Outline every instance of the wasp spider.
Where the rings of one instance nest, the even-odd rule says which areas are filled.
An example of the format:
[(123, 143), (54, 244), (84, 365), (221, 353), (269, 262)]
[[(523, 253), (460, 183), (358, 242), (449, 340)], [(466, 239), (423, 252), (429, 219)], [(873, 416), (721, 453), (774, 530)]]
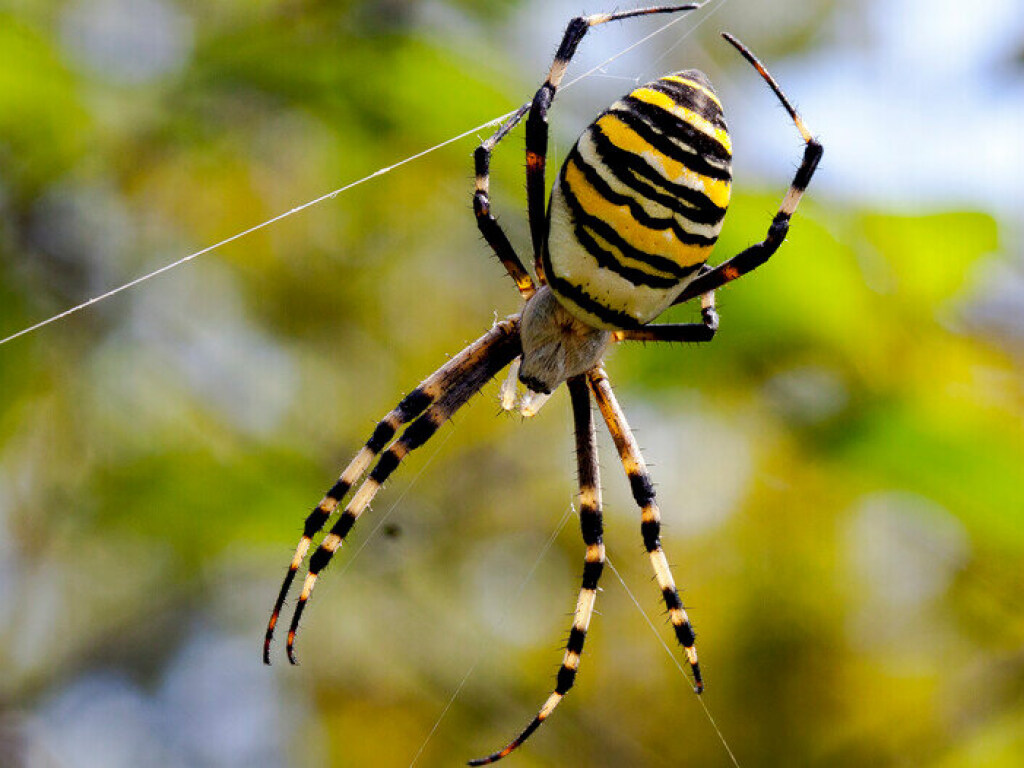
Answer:
[[(764, 66), (733, 36), (723, 35), (763, 77), (790, 115), (806, 144), (803, 159), (764, 239), (713, 268), (705, 264), (721, 228), (731, 192), (731, 143), (720, 102), (705, 74), (692, 69), (668, 75), (633, 90), (602, 113), (582, 134), (565, 160), (546, 201), (545, 176), (549, 108), (580, 41), (592, 26), (631, 17), (694, 10), (696, 3), (574, 18), (568, 25), (545, 81), (533, 97), (476, 149), (473, 205), (478, 228), (513, 280), (525, 302), (522, 311), (499, 322), (426, 379), (378, 423), (370, 438), (309, 516), (275, 604), (265, 636), (264, 660), (268, 663), (273, 632), (291, 584), (315, 537), (361, 477), (370, 470), (312, 556), (287, 636), (287, 655), (294, 664), (295, 632), (318, 577), (392, 472), (494, 376), (507, 366), (511, 369), (501, 391), (502, 407), (532, 416), (560, 383), (567, 383), (574, 417), (582, 536), (586, 547), (582, 584), (556, 686), (530, 724), (505, 748), (469, 765), (489, 764), (511, 753), (548, 717), (574, 683), (605, 560), (595, 429), (591, 407), (593, 397), (611, 434), (641, 513), (641, 533), (676, 636), (691, 667), (696, 693), (704, 689), (692, 629), (660, 542), (660, 514), (651, 478), (601, 363), (608, 344), (626, 341), (708, 342), (718, 329), (713, 291), (764, 263), (783, 243), (791, 218), (823, 151)], [(526, 181), (535, 278), (530, 274), (491, 212), (489, 193), (489, 160), (494, 147), (526, 117)], [(667, 307), (701, 297), (701, 323), (650, 325)], [(517, 405), (516, 379), (527, 388)]]

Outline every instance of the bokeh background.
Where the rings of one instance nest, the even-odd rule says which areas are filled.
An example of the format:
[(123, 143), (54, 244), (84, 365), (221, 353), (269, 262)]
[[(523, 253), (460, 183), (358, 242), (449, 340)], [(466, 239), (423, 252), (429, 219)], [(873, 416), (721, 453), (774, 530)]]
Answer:
[[(563, 391), (531, 422), (499, 416), (493, 384), (397, 474), (318, 588), (299, 639), (300, 667), (259, 662), (264, 623), (306, 513), (396, 398), (518, 302), (510, 282), (478, 236), (470, 209), (472, 136), (0, 348), (0, 766), (450, 766), (500, 747), (530, 719), (552, 686), (581, 573), (568, 402)], [(765, 59), (826, 145), (825, 157), (784, 249), (768, 266), (719, 294), (723, 328), (713, 345), (616, 348), (607, 365), (659, 482), (668, 551), (698, 629), (708, 688), (703, 699), (740, 765), (1017, 766), (1024, 764), (1024, 261), (1024, 9), (1017, 0), (715, 1), (559, 95), (552, 121), (555, 164), (596, 111), (638, 82), (693, 65), (709, 73), (726, 105), (736, 144), (736, 195), (718, 251), (722, 258), (761, 238), (800, 157), (800, 139), (766, 87), (716, 33), (731, 29)], [(0, 3), (0, 338), (509, 111), (528, 97), (544, 75), (567, 18), (602, 6), (561, 0), (386, 2), (111, 0)], [(519, 766), (730, 766), (730, 756), (662, 642), (671, 638), (641, 546), (636, 512), (609, 442), (602, 436), (608, 553), (623, 581), (608, 571), (575, 691), (511, 762)], [(494, 206), (520, 249), (526, 248), (520, 132), (495, 157)], [(664, 25), (664, 18), (597, 29), (584, 42), (570, 79)], [(677, 322), (695, 319), (689, 306), (669, 313)]]

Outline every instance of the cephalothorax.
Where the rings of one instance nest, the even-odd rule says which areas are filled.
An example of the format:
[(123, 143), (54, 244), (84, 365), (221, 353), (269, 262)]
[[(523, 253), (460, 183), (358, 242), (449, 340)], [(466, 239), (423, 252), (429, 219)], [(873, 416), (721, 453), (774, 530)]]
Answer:
[[(611, 434), (641, 513), (641, 533), (677, 639), (684, 650), (698, 694), (704, 689), (693, 632), (660, 542), (660, 514), (651, 478), (601, 363), (608, 344), (629, 341), (710, 342), (718, 327), (713, 291), (766, 262), (784, 241), (790, 221), (823, 151), (764, 66), (734, 37), (723, 35), (765, 79), (790, 115), (805, 142), (804, 156), (764, 240), (712, 268), (706, 262), (720, 231), (730, 196), (732, 148), (721, 105), (706, 76), (694, 69), (667, 75), (630, 92), (602, 113), (582, 134), (561, 168), (548, 201), (545, 194), (548, 110), (578, 45), (590, 27), (624, 18), (697, 9), (696, 3), (574, 18), (568, 25), (547, 77), (535, 95), (476, 149), (473, 206), (480, 231), (514, 281), (525, 302), (522, 312), (499, 322), (427, 378), (378, 423), (370, 438), (309, 516), (272, 612), (263, 644), (265, 663), (286, 595), (316, 536), (355, 484), (369, 472), (312, 555), (288, 633), (287, 652), (293, 664), (295, 633), (316, 581), (357, 520), (405, 456), (428, 440), (472, 395), (507, 366), (510, 372), (501, 390), (502, 407), (532, 416), (555, 388), (567, 382), (574, 418), (579, 486), (579, 514), (586, 551), (581, 588), (556, 686), (530, 724), (505, 748), (469, 764), (487, 764), (508, 755), (547, 718), (574, 683), (605, 560), (595, 428), (590, 404), (593, 398)], [(494, 147), (526, 116), (527, 197), (535, 276), (531, 276), (492, 214), (489, 193), (489, 160)], [(701, 323), (651, 324), (667, 307), (701, 297)], [(517, 395), (518, 381), (527, 387), (521, 399)]]

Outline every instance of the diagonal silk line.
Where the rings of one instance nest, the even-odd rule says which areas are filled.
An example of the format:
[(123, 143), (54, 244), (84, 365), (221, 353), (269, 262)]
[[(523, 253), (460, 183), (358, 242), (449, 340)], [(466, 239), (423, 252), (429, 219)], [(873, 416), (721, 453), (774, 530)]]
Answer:
[[(448, 700), (427, 736), (411, 761), (409, 768), (413, 768), (440, 726), (451, 707), (486, 654), (482, 651), (473, 662)], [(574, 511), (571, 506), (562, 517), (551, 534), (524, 578), (511, 598), (510, 605), (515, 605), (527, 585), (532, 579), (535, 572), (571, 516)], [(508, 617), (508, 612), (504, 612), (496, 629), (502, 629)]]
[(256, 225), (170, 263), (42, 321), (6, 337), (0, 340), (0, 346), (105, 300), (189, 262), (196, 258), (249, 235), (327, 200), (332, 199), (353, 188), (414, 161), (490, 126), (496, 125), (514, 113), (510, 112), (505, 115), (483, 123), (427, 149), (399, 161), (392, 165), (381, 168), (366, 176), (262, 222)]
[[(489, 127), (496, 126), (513, 114), (515, 110), (489, 120), (429, 148), (405, 158), (393, 164), (379, 169), (370, 174), (275, 216), (213, 244), (192, 253), (41, 321), (0, 339), (1, 346), (79, 312), (192, 261), (197, 258), (323, 202), (334, 198), (358, 186), (392, 171)], [(562, 87), (562, 92), (581, 80), (598, 72), (605, 66), (686, 18), (690, 14), (682, 14), (571, 81)], [(693, 33), (691, 29), (682, 39)]]
[[(689, 682), (689, 678), (679, 661), (640, 604), (638, 600), (612, 562), (610, 558), (606, 556), (606, 562), (621, 584), (623, 588), (673, 663), (685, 679)], [(740, 768), (739, 763), (708, 707), (703, 695), (695, 697), (701, 705), (706, 716), (735, 768)]]

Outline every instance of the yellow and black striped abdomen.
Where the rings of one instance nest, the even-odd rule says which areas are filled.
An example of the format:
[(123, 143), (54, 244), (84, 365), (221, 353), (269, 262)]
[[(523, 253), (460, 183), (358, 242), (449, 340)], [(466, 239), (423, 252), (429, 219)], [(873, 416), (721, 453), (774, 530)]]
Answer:
[(704, 73), (690, 70), (662, 78), (636, 89), (605, 111), (584, 131), (567, 158), (552, 190), (548, 239), (543, 261), (547, 281), (558, 298), (573, 314), (594, 327), (609, 329), (627, 328), (649, 323), (670, 305), (706, 261), (719, 234), (731, 191), (731, 143), (720, 103)]

